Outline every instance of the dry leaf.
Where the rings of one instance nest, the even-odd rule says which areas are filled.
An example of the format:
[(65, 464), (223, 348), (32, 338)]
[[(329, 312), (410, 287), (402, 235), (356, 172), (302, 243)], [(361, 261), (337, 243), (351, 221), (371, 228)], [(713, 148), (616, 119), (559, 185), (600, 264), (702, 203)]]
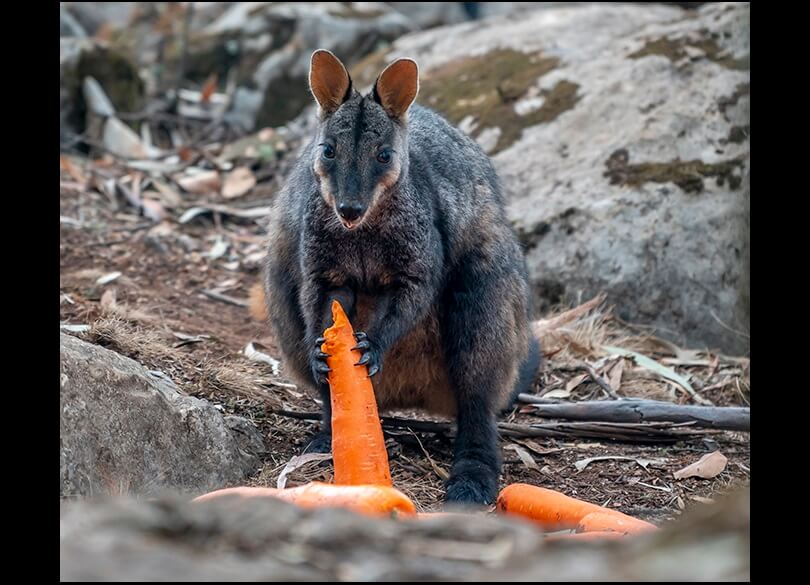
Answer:
[(715, 502), (716, 501), (711, 498), (704, 497), (698, 496), (691, 496), (690, 499), (698, 502), (704, 504), (714, 504)]
[(726, 467), (728, 460), (719, 450), (702, 456), (698, 461), (673, 473), (675, 479), (682, 479), (692, 477), (698, 477), (706, 479), (710, 479), (715, 477), (721, 473)]
[(250, 191), (256, 184), (256, 177), (248, 167), (238, 167), (226, 175), (222, 191), (222, 196), (226, 199), (231, 199), (239, 197)]
[(227, 251), (229, 247), (229, 244), (227, 240), (221, 237), (219, 237), (212, 247), (208, 253), (208, 259), (215, 260), (223, 256)]
[(280, 375), (280, 362), (267, 354), (256, 349), (253, 342), (251, 342), (243, 349), (243, 353), (249, 360), (265, 363), (271, 366), (274, 375)]
[(546, 448), (541, 446), (534, 441), (527, 439), (514, 440), (514, 441), (526, 447), (535, 453), (542, 456), (560, 452), (564, 451), (564, 449), (558, 448)]
[(167, 212), (159, 200), (143, 198), (142, 207), (144, 216), (156, 223), (161, 221), (166, 218)]
[(574, 465), (578, 472), (582, 471), (590, 464), (597, 461), (610, 460), (624, 460), (633, 461), (646, 470), (649, 465), (662, 465), (666, 463), (666, 459), (642, 459), (624, 456), (599, 456), (580, 460), (575, 462)]
[(116, 307), (116, 289), (112, 288), (105, 291), (102, 295), (100, 301), (100, 306), (104, 312), (109, 312), (113, 311)]
[(72, 332), (80, 333), (81, 332), (85, 332), (90, 330), (90, 325), (78, 325), (64, 324), (60, 324), (60, 329)]
[(96, 280), (96, 284), (102, 286), (110, 283), (119, 278), (123, 273), (116, 271), (115, 272), (111, 272), (104, 275), (100, 277)]
[(505, 450), (511, 450), (515, 451), (518, 456), (526, 467), (533, 470), (539, 470), (537, 464), (531, 455), (527, 450), (520, 446), (516, 444), (512, 443), (504, 447)]
[(542, 395), (542, 398), (547, 399), (565, 399), (570, 397), (571, 393), (570, 389), (556, 389), (548, 392)]
[(216, 72), (213, 72), (208, 78), (205, 82), (201, 90), (201, 103), (208, 103), (212, 95), (215, 91), (217, 87), (218, 76)]
[(60, 167), (75, 181), (82, 184), (87, 184), (87, 178), (77, 166), (65, 155), (60, 155)]
[(620, 389), (621, 385), (621, 381), (624, 369), (624, 358), (619, 358), (615, 365), (611, 368), (608, 377), (608, 382), (613, 391), (618, 393)]
[(198, 172), (190, 173), (176, 179), (177, 184), (183, 189), (190, 193), (203, 194), (220, 190), (220, 177), (218, 172), (214, 170), (207, 170)]
[(152, 183), (154, 187), (161, 195), (161, 199), (165, 206), (172, 208), (181, 206), (183, 202), (182, 198), (179, 193), (163, 182), (153, 179)]
[[(566, 383), (565, 390), (568, 394), (568, 395), (582, 383), (585, 379), (589, 377), (589, 374), (585, 373), (587, 374), (578, 375), (571, 379)], [(545, 395), (543, 397), (549, 397), (551, 396)]]
[(332, 458), (332, 455), (327, 453), (308, 453), (296, 456), (289, 460), (280, 474), (277, 480), (277, 489), (283, 489), (286, 487), (287, 477), (293, 471), (311, 462), (316, 461), (320, 462)]

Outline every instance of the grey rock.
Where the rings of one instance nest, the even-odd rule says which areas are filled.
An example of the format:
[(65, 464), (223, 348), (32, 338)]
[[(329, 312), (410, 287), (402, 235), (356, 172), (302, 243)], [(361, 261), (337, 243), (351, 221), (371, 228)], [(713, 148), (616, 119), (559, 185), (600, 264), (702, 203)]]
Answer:
[(238, 417), (224, 417), (208, 402), (183, 394), (164, 376), (155, 375), (133, 360), (66, 334), (60, 334), (61, 405), (60, 424), (60, 456), (61, 496), (89, 496), (108, 493), (154, 494), (169, 489), (200, 493), (243, 481), (258, 469), (263, 444), (259, 432), (249, 422)]
[(553, 304), (579, 302), (605, 290), (625, 320), (658, 327), (658, 334), (684, 344), (743, 354), (748, 350), (748, 338), (734, 331), (744, 329), (748, 317), (738, 310), (743, 278), (742, 239), (744, 217), (742, 179), (749, 167), (749, 3), (708, 3), (695, 12), (657, 4), (590, 3), (579, 6), (529, 11), (405, 35), (368, 64), (373, 70), (401, 55), (417, 59), (423, 81), (417, 101), (437, 109), (482, 142), (491, 153), (509, 200), (509, 213), (526, 249), (528, 266), (536, 292), (536, 311), (545, 313)]
[(126, 497), (62, 504), (60, 526), (60, 580), (199, 581), (678, 581), (749, 580), (750, 571), (750, 498), (747, 490), (694, 510), (656, 535), (600, 543), (545, 543), (542, 534), (527, 523), (502, 517), (477, 515), (401, 521), (368, 518), (337, 509), (304, 510), (277, 500), (225, 498), (196, 504), (178, 497), (163, 496), (154, 501), (138, 501)]

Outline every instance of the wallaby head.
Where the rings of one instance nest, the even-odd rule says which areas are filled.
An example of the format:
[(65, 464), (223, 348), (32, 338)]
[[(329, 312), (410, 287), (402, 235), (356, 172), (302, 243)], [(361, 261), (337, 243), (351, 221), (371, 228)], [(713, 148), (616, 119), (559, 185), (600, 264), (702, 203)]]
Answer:
[(377, 79), (370, 94), (363, 96), (354, 88), (348, 72), (339, 59), (329, 51), (319, 50), (312, 54), (309, 82), (311, 90), (319, 106), (320, 123), (317, 144), (313, 152), (312, 168), (318, 180), (323, 198), (332, 207), (344, 227), (351, 230), (361, 225), (385, 196), (407, 173), (408, 163), (407, 128), (407, 113), (418, 92), (418, 71), (416, 63), (409, 59), (399, 59), (388, 66)]

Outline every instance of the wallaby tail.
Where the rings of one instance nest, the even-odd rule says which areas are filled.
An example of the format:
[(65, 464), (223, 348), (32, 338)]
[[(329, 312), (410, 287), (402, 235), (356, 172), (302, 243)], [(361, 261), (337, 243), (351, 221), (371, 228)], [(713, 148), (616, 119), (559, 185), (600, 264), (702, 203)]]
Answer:
[(264, 288), (261, 282), (257, 282), (250, 288), (248, 301), (250, 314), (256, 320), (262, 322), (266, 322), (269, 316), (265, 295)]
[(529, 343), (529, 351), (519, 370), (515, 385), (505, 410), (510, 409), (514, 404), (519, 394), (527, 392), (531, 389), (541, 364), (542, 356), (539, 342), (536, 337), (532, 333)]

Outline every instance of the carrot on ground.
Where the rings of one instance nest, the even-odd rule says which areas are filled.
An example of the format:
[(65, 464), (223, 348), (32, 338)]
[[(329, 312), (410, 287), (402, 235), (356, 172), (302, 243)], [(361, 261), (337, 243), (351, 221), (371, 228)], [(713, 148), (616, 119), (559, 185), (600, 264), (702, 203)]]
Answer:
[(320, 349), (328, 355), (327, 364), (331, 370), (328, 375), (330, 388), (332, 412), (332, 450), (336, 485), (377, 485), (392, 486), (387, 453), (372, 383), (368, 376), (367, 367), (356, 365), (362, 355), (360, 351), (350, 349), (357, 344), (353, 329), (339, 302), (333, 300), (332, 309), (334, 324), (323, 332), (325, 340)]
[(576, 528), (584, 517), (593, 513), (607, 514), (636, 520), (619, 512), (567, 496), (556, 491), (527, 484), (516, 483), (508, 486), (501, 491), (497, 500), (497, 512), (502, 513), (523, 516), (539, 524), (545, 529), (549, 531)]
[(627, 535), (643, 533), (657, 530), (656, 526), (648, 522), (618, 513), (608, 513), (596, 512), (584, 516), (579, 522), (577, 528), (577, 533), (584, 533), (603, 532), (605, 531)]
[(201, 502), (231, 495), (246, 497), (268, 497), (277, 498), (306, 508), (325, 507), (337, 507), (346, 508), (362, 514), (377, 516), (416, 516), (416, 509), (412, 501), (400, 491), (392, 487), (377, 485), (337, 485), (318, 482), (311, 482), (304, 485), (292, 488), (279, 489), (267, 487), (241, 487), (227, 488), (208, 493), (195, 498), (193, 502)]

